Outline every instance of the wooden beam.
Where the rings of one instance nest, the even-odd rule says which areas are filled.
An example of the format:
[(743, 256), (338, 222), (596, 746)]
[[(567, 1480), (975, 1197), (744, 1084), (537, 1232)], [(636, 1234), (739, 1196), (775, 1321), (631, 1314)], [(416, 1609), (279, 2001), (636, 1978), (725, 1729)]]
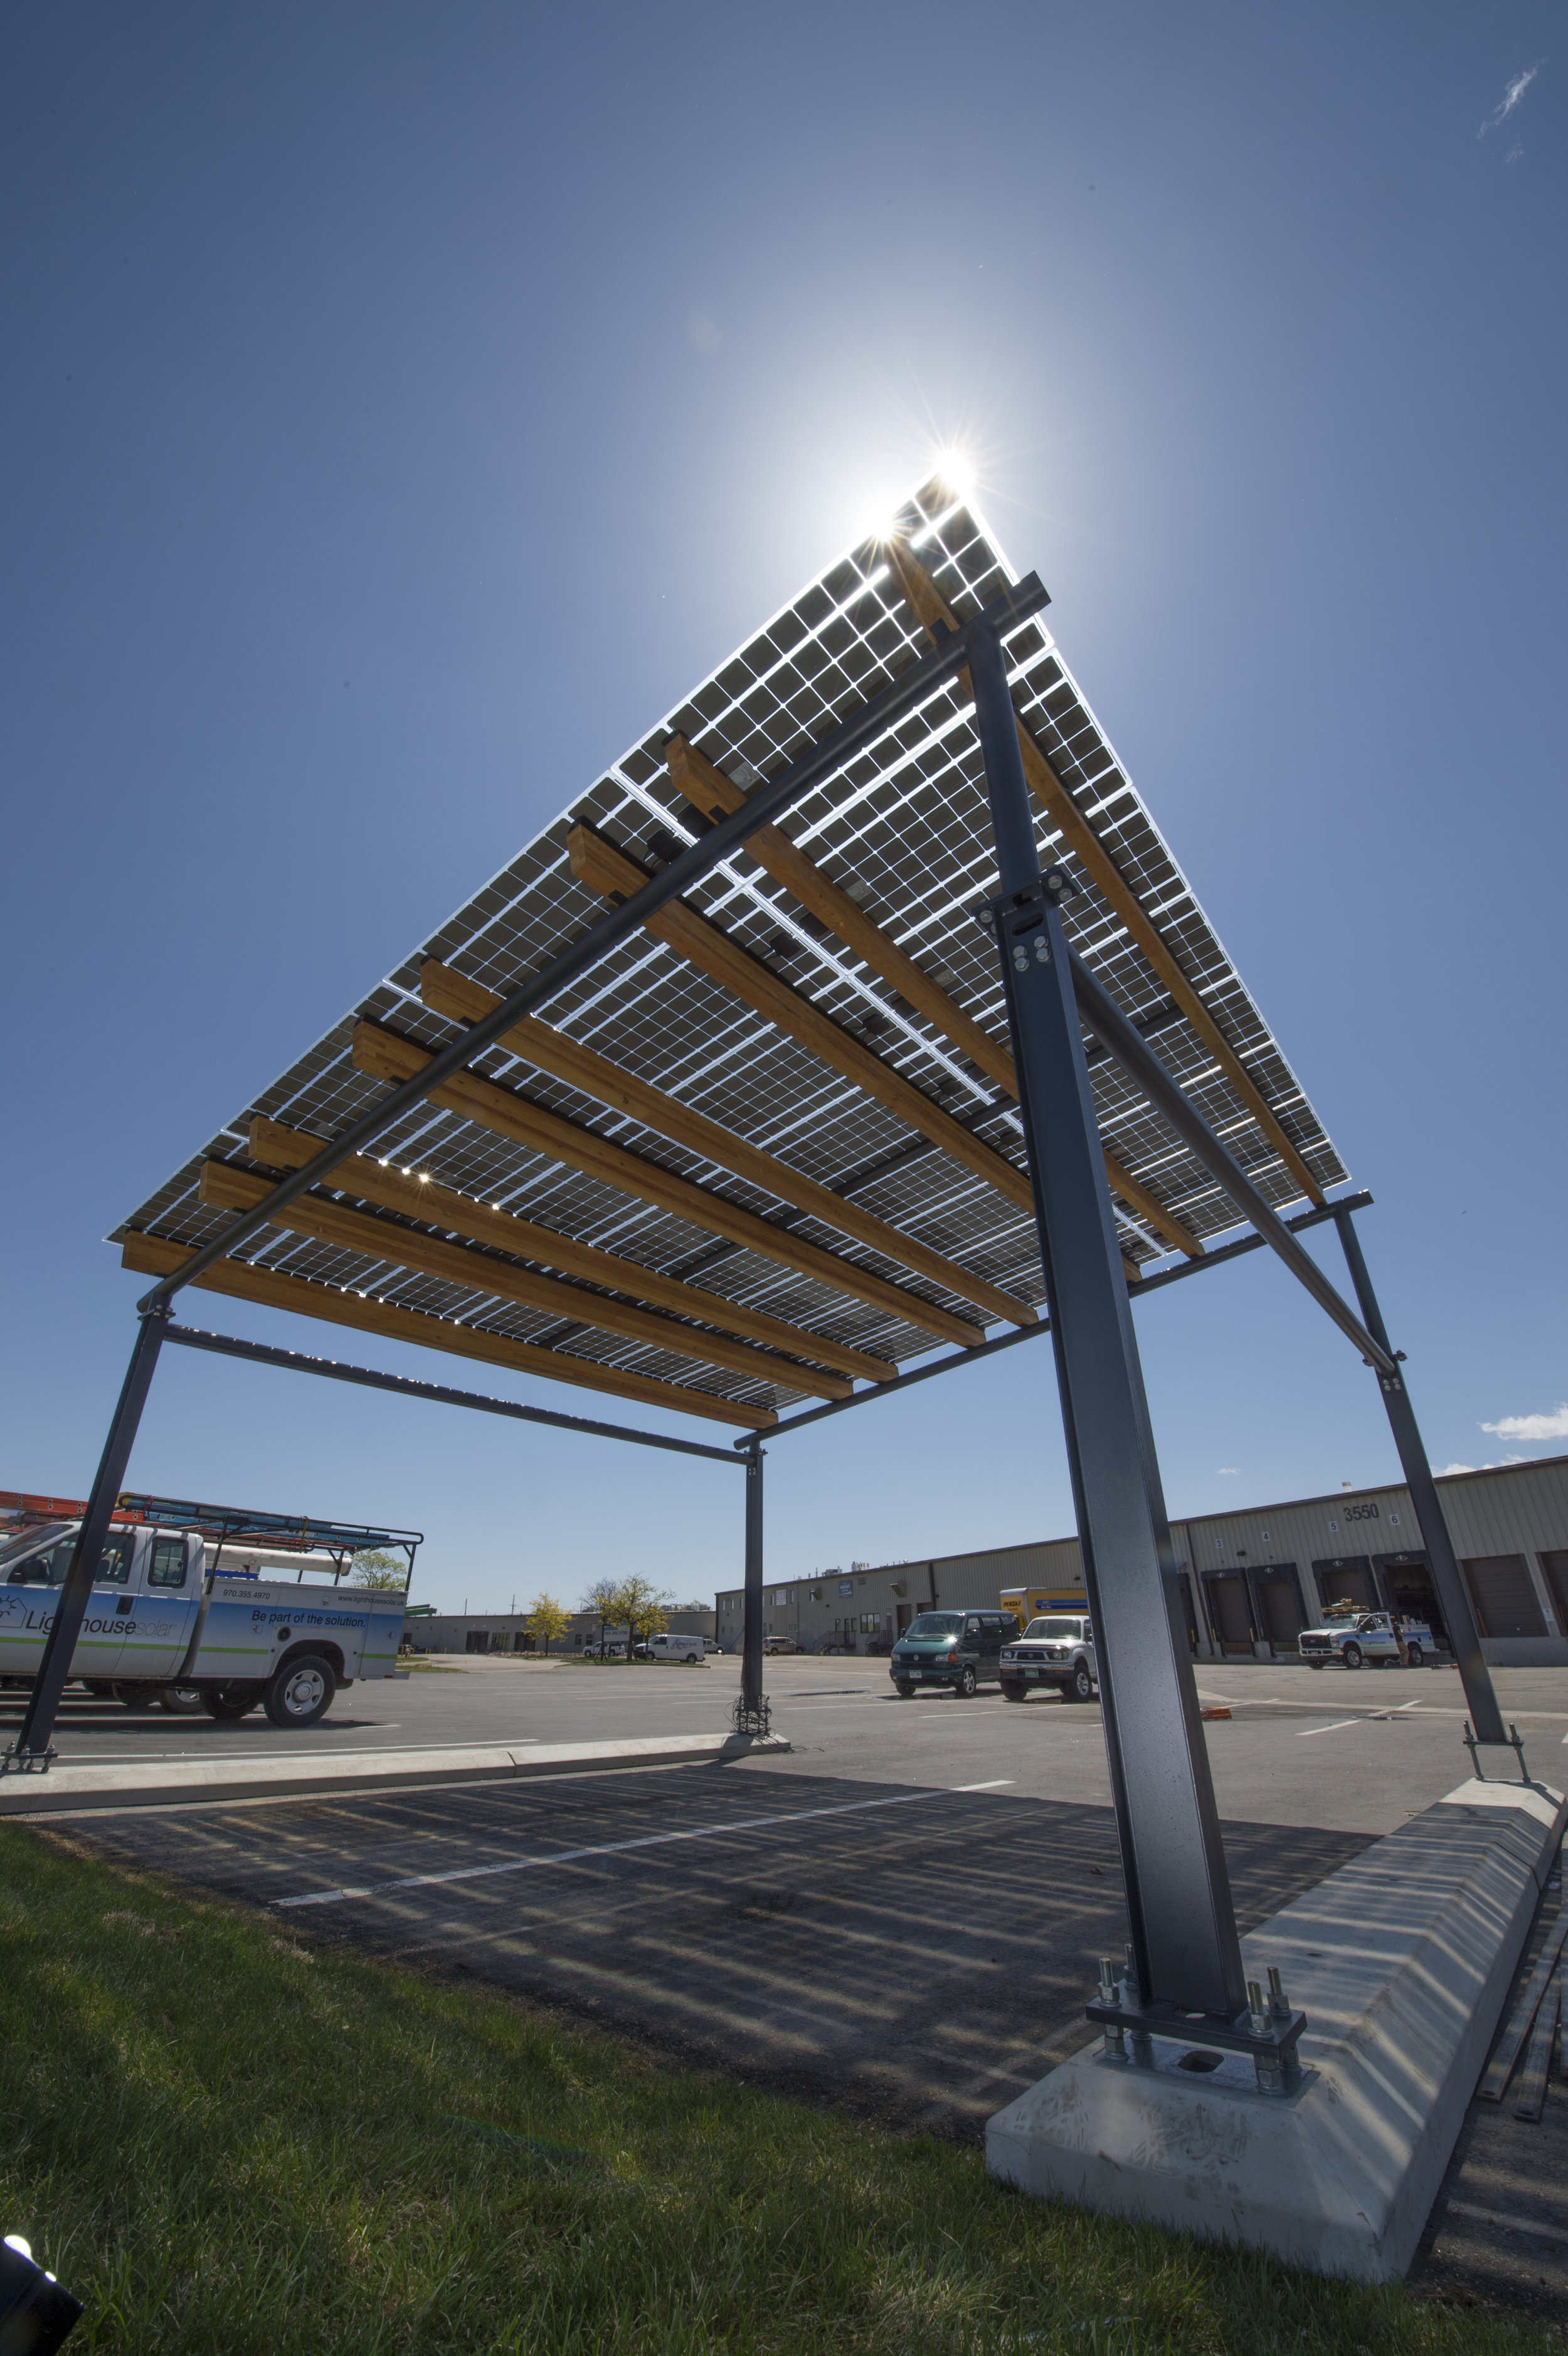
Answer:
[[(963, 1051), (976, 1060), (1017, 1101), (1019, 1093), (1011, 1055), (989, 1037), (877, 924), (777, 827), (766, 826), (746, 840), (746, 851)], [(745, 796), (721, 771), (678, 735), (667, 744), (666, 755), (673, 777), (694, 805), (709, 816), (727, 814), (744, 804)], [(1202, 1248), (1190, 1230), (1106, 1151), (1104, 1159), (1112, 1190), (1177, 1248), (1196, 1258)]]
[[(850, 1382), (602, 1294), (590, 1293), (553, 1277), (478, 1253), (469, 1248), (307, 1193), (278, 1212), (275, 1223), (279, 1227), (633, 1341), (823, 1398), (840, 1399), (853, 1395)], [(234, 1164), (208, 1160), (200, 1168), (199, 1198), (208, 1207), (250, 1211), (272, 1191), (272, 1181)]]
[[(649, 1203), (706, 1232), (720, 1236), (946, 1341), (972, 1348), (984, 1338), (983, 1330), (934, 1303), (766, 1221), (720, 1196), (468, 1070), (432, 1091), (429, 1102), (583, 1173), (635, 1199)], [(351, 1055), (357, 1068), (397, 1082), (412, 1076), (432, 1059), (431, 1051), (363, 1019), (352, 1033)]]
[[(976, 1022), (777, 826), (769, 823), (746, 839), (746, 852), (978, 1066), (1016, 1101), (1019, 1092), (1011, 1054)], [(664, 748), (671, 776), (692, 804), (711, 819), (742, 809), (747, 797), (723, 772), (677, 734)]]
[[(1238, 1094), (1308, 1198), (1321, 1207), (1323, 1192), (1273, 1110), (1106, 850), (1022, 722), (1018, 722), (1019, 744), (1029, 786), (1047, 818), (1062, 834), (1107, 905), (1115, 911), (1194, 1030), (1215, 1056)], [(934, 624), (956, 627), (956, 617), (929, 573), (907, 544), (895, 540), (888, 543), (888, 554), (907, 602), (934, 640)]]
[[(760, 1312), (739, 1307), (725, 1298), (473, 1199), (432, 1180), (423, 1180), (368, 1157), (350, 1156), (333, 1170), (329, 1183), (370, 1203), (662, 1309), (853, 1377), (875, 1381), (895, 1379), (898, 1369), (892, 1363)], [(256, 1116), (250, 1126), (250, 1151), (252, 1160), (271, 1169), (294, 1169), (314, 1159), (329, 1141)]]
[[(774, 1412), (625, 1371), (430, 1315), (357, 1297), (321, 1283), (227, 1259), (194, 1280), (193, 1285), (293, 1313), (311, 1316), (426, 1348), (504, 1366), (547, 1380), (575, 1386), (749, 1430), (766, 1430), (778, 1421)], [(132, 1234), (123, 1241), (123, 1267), (140, 1274), (160, 1277), (172, 1273), (194, 1255), (192, 1248), (148, 1235)]]
[[(685, 904), (677, 900), (649, 918), (645, 929), (833, 1068), (1023, 1211), (1033, 1210), (1029, 1173), (979, 1140), (874, 1053)], [(568, 848), (573, 875), (610, 898), (629, 899), (648, 879), (644, 871), (605, 839), (579, 825), (571, 831)]]
[[(504, 1033), (498, 1044), (598, 1101), (627, 1115), (805, 1213), (981, 1309), (989, 1320), (1025, 1325), (1038, 1322), (1038, 1311), (914, 1240), (646, 1082), (636, 1079), (600, 1055), (535, 1017), (526, 1017)], [(494, 994), (449, 968), (431, 959), (421, 968), (421, 997), (433, 1010), (466, 1025), (480, 1019), (499, 1002)]]

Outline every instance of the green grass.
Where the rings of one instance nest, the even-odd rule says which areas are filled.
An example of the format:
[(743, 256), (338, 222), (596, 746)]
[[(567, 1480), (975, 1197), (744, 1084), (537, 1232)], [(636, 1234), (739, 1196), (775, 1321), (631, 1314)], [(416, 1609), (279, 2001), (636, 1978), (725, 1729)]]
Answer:
[(1375, 2291), (1291, 2275), (1265, 2261), (1028, 2201), (990, 2183), (976, 2149), (893, 2136), (716, 2077), (663, 2066), (608, 2037), (580, 2033), (522, 2004), (303, 1944), (285, 1921), (202, 1900), (75, 1853), (60, 1839), (0, 1826), (0, 2215), (89, 2306), (70, 2351), (213, 2351), (227, 2356), (366, 2356), (392, 2350), (657, 2356), (697, 2351), (912, 2353), (1069, 2351), (1079, 2356), (1209, 2356), (1209, 2351), (1477, 2356), (1562, 2347), (1556, 2337), (1415, 2300), (1400, 2286)]

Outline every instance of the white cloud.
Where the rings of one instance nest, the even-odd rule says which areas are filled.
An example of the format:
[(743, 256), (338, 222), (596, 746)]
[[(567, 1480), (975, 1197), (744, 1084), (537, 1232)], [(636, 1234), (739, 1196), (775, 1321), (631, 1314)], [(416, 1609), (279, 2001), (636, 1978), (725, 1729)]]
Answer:
[(1480, 1468), (1458, 1462), (1455, 1462), (1440, 1467), (1434, 1468), (1435, 1477), (1469, 1472)]
[[(1477, 137), (1484, 137), (1489, 129), (1499, 126), (1514, 111), (1539, 73), (1542, 61), (1538, 61), (1507, 83), (1502, 100), (1478, 129)], [(1508, 160), (1513, 160), (1511, 153)]]
[(1221, 1467), (1217, 1469), (1220, 1477), (1239, 1477), (1239, 1468), (1232, 1467)]
[(1568, 1439), (1568, 1403), (1563, 1403), (1552, 1413), (1506, 1417), (1495, 1422), (1483, 1422), (1479, 1428), (1489, 1434), (1518, 1441), (1541, 1441), (1557, 1439)]

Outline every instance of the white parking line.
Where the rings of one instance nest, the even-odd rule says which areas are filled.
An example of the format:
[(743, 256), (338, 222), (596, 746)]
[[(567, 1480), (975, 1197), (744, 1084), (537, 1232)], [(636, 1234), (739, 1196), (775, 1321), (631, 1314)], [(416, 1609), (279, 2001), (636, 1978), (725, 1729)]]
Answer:
[(1312, 1736), (1367, 1722), (1363, 1718), (1352, 1718), (1311, 1729), (1296, 1730), (1296, 1739), (1306, 1739)]
[(1002, 1788), (1016, 1779), (1005, 1778), (937, 1790), (914, 1791), (860, 1802), (662, 1832), (616, 1842), (405, 1878), (368, 1885), (304, 1893), (273, 1901), (279, 1908), (287, 1909), (369, 1896), (389, 1890), (458, 1882), (593, 1858), (667, 1844), (837, 1815), (944, 1796)]

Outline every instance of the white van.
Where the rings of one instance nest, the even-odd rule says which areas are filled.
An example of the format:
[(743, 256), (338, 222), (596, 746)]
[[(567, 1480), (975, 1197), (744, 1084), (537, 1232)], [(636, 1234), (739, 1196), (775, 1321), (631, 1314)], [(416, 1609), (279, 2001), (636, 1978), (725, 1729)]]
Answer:
[(653, 1634), (647, 1641), (646, 1656), (649, 1660), (678, 1661), (690, 1664), (706, 1664), (707, 1653), (705, 1639), (699, 1634), (666, 1631)]

